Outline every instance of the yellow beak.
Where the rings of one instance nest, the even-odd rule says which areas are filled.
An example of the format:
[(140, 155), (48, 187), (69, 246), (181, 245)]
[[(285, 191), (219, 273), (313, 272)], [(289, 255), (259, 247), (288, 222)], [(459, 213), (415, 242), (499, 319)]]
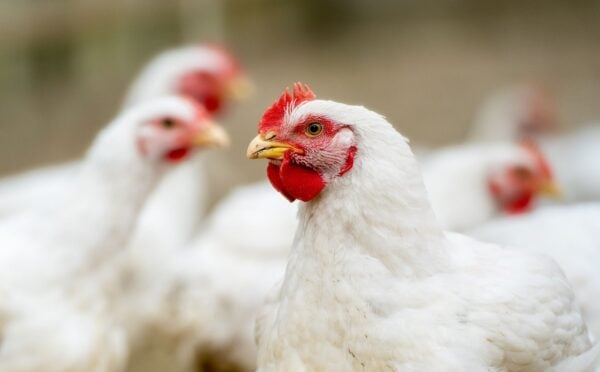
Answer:
[(210, 122), (192, 138), (192, 143), (194, 146), (203, 147), (207, 147), (218, 148), (228, 146), (230, 142), (229, 137), (226, 131), (220, 126), (212, 122)]
[(549, 198), (561, 200), (564, 196), (562, 190), (558, 184), (555, 181), (551, 180), (547, 180), (540, 185), (539, 192), (540, 194)]
[(275, 138), (274, 133), (268, 133), (266, 138), (259, 134), (251, 141), (247, 149), (247, 153), (246, 154), (249, 159), (262, 159), (281, 160), (286, 151), (292, 150), (293, 151), (299, 151), (296, 148), (288, 144), (270, 140)]
[(249, 98), (254, 92), (254, 85), (250, 79), (243, 75), (239, 75), (233, 79), (227, 84), (226, 91), (227, 96), (233, 100), (238, 101), (243, 101)]

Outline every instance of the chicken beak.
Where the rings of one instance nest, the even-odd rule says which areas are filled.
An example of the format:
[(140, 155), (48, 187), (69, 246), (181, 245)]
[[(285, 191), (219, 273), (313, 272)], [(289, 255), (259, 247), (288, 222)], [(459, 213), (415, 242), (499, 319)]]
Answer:
[(200, 147), (206, 147), (219, 148), (228, 146), (230, 142), (229, 137), (226, 131), (220, 126), (212, 122), (210, 122), (203, 125), (203, 129), (200, 130), (192, 139), (192, 145)]
[(267, 135), (267, 139), (259, 134), (251, 141), (247, 149), (247, 153), (246, 154), (249, 159), (262, 159), (279, 160), (283, 159), (284, 153), (290, 150), (298, 152), (296, 148), (288, 144), (270, 140), (276, 136), (272, 135)]
[(549, 198), (554, 199), (560, 200), (563, 198), (563, 194), (562, 190), (558, 184), (555, 181), (551, 180), (547, 180), (540, 185), (539, 192), (540, 194)]
[(239, 75), (231, 80), (227, 85), (226, 89), (226, 93), (228, 97), (235, 101), (244, 101), (248, 99), (254, 92), (254, 85), (250, 79), (243, 75)]

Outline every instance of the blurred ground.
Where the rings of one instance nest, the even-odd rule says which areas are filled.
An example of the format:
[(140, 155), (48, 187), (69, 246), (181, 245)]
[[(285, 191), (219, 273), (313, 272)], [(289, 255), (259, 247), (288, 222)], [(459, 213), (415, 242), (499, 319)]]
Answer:
[(225, 151), (208, 154), (214, 196), (220, 196), (230, 185), (264, 178), (263, 163), (245, 161), (245, 147), (256, 131), (256, 124), (263, 110), (275, 100), (286, 85), (298, 80), (308, 83), (319, 97), (366, 105), (386, 115), (413, 142), (437, 145), (460, 141), (481, 101), (490, 93), (509, 84), (532, 81), (542, 83), (557, 96), (563, 128), (600, 118), (600, 1), (479, 2), (474, 0), (344, 1), (204, 0), (116, 1), (4, 1), (0, 4), (0, 175), (80, 156), (92, 140), (94, 135), (116, 112), (127, 85), (144, 62), (164, 48), (208, 39), (226, 41), (242, 58), (257, 85), (256, 96), (222, 120), (232, 133), (233, 146)]

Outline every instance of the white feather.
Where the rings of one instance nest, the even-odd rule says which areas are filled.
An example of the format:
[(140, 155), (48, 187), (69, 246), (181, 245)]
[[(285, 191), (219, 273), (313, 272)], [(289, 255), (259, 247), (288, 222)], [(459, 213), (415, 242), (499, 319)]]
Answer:
[(561, 266), (572, 286), (590, 331), (597, 340), (600, 336), (600, 271), (600, 203), (565, 206), (555, 206), (543, 208), (526, 215), (495, 220), (489, 222), (469, 232), (473, 236), (482, 240), (504, 245), (508, 245), (526, 251), (549, 255)]

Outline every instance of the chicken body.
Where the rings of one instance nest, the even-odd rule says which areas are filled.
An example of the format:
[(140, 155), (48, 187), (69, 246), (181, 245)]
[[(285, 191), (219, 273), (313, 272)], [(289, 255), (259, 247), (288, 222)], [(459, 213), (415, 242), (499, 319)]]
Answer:
[[(104, 132), (84, 163), (81, 173), (70, 186), (73, 190), (60, 206), (48, 207), (49, 213), (41, 215), (26, 214), (1, 226), (0, 237), (2, 244), (1, 276), (2, 290), (6, 295), (0, 306), (3, 315), (2, 342), (0, 349), (0, 371), (74, 371), (78, 370), (103, 371), (117, 371), (123, 368), (126, 349), (123, 335), (119, 330), (119, 325), (110, 321), (109, 311), (105, 306), (107, 283), (98, 281), (99, 268), (124, 245), (135, 222), (135, 216), (158, 176), (139, 162), (133, 149), (128, 149), (121, 137), (133, 129), (119, 120), (120, 129), (115, 124)], [(87, 298), (88, 304), (80, 306)]]
[(587, 204), (545, 207), (523, 216), (493, 220), (469, 232), (473, 237), (496, 244), (507, 245), (526, 251), (549, 255), (560, 265), (572, 286), (590, 331), (596, 340), (600, 335), (600, 275), (598, 268), (600, 264), (600, 205), (596, 203)]
[[(402, 371), (542, 371), (590, 350), (591, 344), (568, 282), (557, 265), (546, 257), (501, 248), (455, 234), (444, 233), (436, 220), (415, 160), (406, 141), (380, 116), (361, 107), (317, 100), (291, 100), (279, 122), (269, 121), (259, 135), (265, 147), (248, 147), (252, 157), (279, 157), (278, 147), (297, 152), (290, 157), (303, 165), (281, 165), (281, 181), (272, 181), (287, 193), (308, 199), (299, 209), (299, 226), (282, 285), (257, 323), (259, 371), (393, 370)], [(320, 171), (326, 186), (315, 196), (294, 188), (295, 176), (301, 172), (307, 176)], [(338, 160), (330, 156), (340, 144), (357, 147), (351, 171), (340, 173)], [(324, 136), (316, 142), (301, 136), (303, 125), (317, 120), (325, 122)]]
[[(100, 133), (82, 164), (79, 173), (68, 183), (68, 192), (54, 205), (22, 214), (0, 226), (0, 292), (2, 296), (0, 311), (2, 342), (0, 346), (0, 370), (13, 372), (28, 371), (121, 371), (124, 367), (127, 354), (127, 344), (121, 316), (115, 309), (115, 291), (119, 291), (120, 265), (114, 265), (128, 241), (144, 202), (167, 168), (169, 152), (193, 146), (192, 137), (213, 127), (205, 126), (196, 106), (179, 97), (166, 97), (138, 105), (124, 112)], [(165, 117), (178, 121), (177, 128), (165, 129), (159, 122)]]
[[(224, 247), (243, 256), (249, 254), (267, 259), (286, 259), (291, 246), (297, 223), (297, 206), (281, 199), (267, 182), (259, 182), (235, 188), (232, 192), (217, 205), (211, 215), (207, 225), (207, 233), (214, 236)], [(268, 225), (263, 222), (275, 215), (279, 218)], [(265, 241), (264, 236), (270, 237)]]
[(48, 196), (53, 196), (60, 195), (68, 186), (68, 182), (76, 173), (78, 169), (78, 161), (73, 163), (63, 164), (37, 169), (20, 174), (4, 178), (0, 183), (0, 221), (10, 218), (40, 206), (47, 205), (49, 202)]

